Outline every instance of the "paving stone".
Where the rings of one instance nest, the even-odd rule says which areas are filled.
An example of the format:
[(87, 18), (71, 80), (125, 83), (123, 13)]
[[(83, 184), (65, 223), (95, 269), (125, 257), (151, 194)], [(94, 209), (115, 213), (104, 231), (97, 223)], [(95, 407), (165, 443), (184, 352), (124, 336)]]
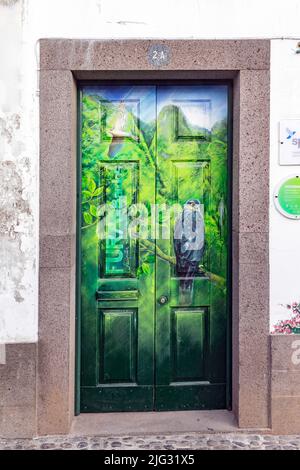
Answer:
[(298, 448), (300, 445), (300, 440), (298, 441), (291, 441), (290, 444), (293, 445), (297, 446)]
[(80, 441), (77, 445), (77, 448), (81, 449), (83, 448), (87, 448), (88, 444), (88, 443), (84, 441)]
[(214, 446), (217, 442), (218, 444), (218, 441), (210, 439), (207, 441), (207, 444), (210, 446)]
[(171, 434), (164, 435), (160, 434), (156, 435), (120, 436), (55, 436), (30, 439), (0, 439), (0, 450), (10, 450), (14, 449), (19, 450), (39, 449), (44, 450), (83, 450), (120, 449), (133, 450), (138, 449), (161, 450), (186, 449), (191, 450), (195, 449), (208, 450), (242, 450), (249, 449), (253, 450), (260, 449), (264, 450), (278, 449), (291, 450), (300, 449), (300, 435), (284, 436), (249, 434), (241, 432), (237, 433), (212, 433), (204, 434), (195, 432), (187, 434)]
[(67, 449), (72, 447), (72, 443), (70, 442), (65, 442), (61, 443), (61, 448), (66, 449)]
[(55, 444), (51, 442), (49, 443), (45, 443), (41, 444), (41, 449), (48, 450), (53, 449), (55, 446)]
[(247, 443), (239, 441), (234, 441), (234, 445), (235, 444), (240, 447), (246, 447), (247, 445)]
[(279, 436), (278, 437), (278, 441), (281, 442), (292, 442), (290, 441), (294, 440), (294, 436), (287, 436), (289, 435), (285, 436), (281, 435)]
[(122, 447), (122, 443), (120, 442), (112, 442), (111, 445), (112, 447), (117, 448), (118, 447)]

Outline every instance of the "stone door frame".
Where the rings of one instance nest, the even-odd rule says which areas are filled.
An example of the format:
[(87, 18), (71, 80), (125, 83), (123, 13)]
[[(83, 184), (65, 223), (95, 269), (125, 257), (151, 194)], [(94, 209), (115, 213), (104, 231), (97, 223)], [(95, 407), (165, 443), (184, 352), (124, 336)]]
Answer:
[[(267, 428), (270, 424), (270, 397), (269, 276), (269, 110), (270, 88), (270, 40), (110, 40), (40, 39), (40, 194), (39, 281), (39, 328), (37, 378), (37, 412), (38, 434), (50, 434), (67, 433), (74, 417), (75, 402), (76, 241), (77, 131), (77, 81), (95, 79), (230, 79), (233, 84), (232, 269), (232, 396), (233, 411), (239, 426), (245, 428)], [(170, 62), (158, 69), (149, 62), (148, 50), (157, 44), (166, 46), (170, 54)]]

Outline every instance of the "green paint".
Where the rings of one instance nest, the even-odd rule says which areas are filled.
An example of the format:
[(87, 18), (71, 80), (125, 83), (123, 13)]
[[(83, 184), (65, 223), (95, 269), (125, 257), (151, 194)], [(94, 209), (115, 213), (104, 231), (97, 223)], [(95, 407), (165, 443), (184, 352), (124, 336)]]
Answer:
[[(82, 87), (81, 159), (82, 163), (81, 214), (81, 411), (103, 411), (226, 408), (227, 273), (228, 219), (227, 108), (228, 90), (226, 85), (176, 86), (96, 86)], [(193, 228), (196, 220), (201, 221), (206, 244), (186, 257), (186, 247), (173, 241), (178, 222), (189, 217)], [(114, 209), (108, 218), (103, 208), (105, 204)], [(168, 298), (164, 305), (157, 301), (162, 295)]]
[(288, 215), (294, 216), (296, 217), (300, 217), (300, 179), (297, 175), (297, 177), (288, 178), (282, 183), (280, 187), (277, 195), (279, 204), (281, 209)]

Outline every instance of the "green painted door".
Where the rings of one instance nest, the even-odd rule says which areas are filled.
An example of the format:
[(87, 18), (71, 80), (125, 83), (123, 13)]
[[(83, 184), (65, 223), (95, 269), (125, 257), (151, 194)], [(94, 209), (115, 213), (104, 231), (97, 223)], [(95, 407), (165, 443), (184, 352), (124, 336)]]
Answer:
[(98, 84), (81, 87), (80, 95), (80, 165), (81, 169), (80, 206), (80, 254), (81, 370), (80, 400), (82, 412), (144, 410), (208, 409), (226, 408), (228, 401), (228, 263), (228, 86), (223, 84), (174, 85)]

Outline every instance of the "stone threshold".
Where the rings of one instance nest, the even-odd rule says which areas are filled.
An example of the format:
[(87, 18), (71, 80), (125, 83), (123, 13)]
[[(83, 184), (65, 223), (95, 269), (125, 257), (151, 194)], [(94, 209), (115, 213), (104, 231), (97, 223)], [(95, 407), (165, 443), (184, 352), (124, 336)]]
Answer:
[(78, 436), (82, 435), (89, 436), (103, 436), (155, 434), (161, 433), (165, 434), (174, 433), (187, 433), (191, 432), (204, 433), (255, 433), (268, 434), (272, 431), (269, 429), (244, 429), (238, 428), (235, 418), (232, 412), (225, 410), (220, 410), (204, 411), (194, 410), (192, 411), (175, 411), (151, 412), (83, 413), (73, 419), (70, 434), (72, 436)]

